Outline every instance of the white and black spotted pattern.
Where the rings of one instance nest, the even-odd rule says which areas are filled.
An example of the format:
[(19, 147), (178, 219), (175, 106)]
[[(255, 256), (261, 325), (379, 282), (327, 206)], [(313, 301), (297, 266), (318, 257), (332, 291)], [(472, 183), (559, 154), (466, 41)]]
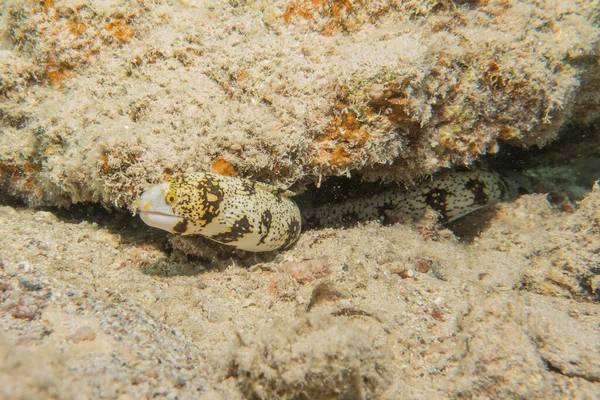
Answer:
[[(142, 194), (139, 203), (141, 217), (147, 224), (178, 234), (200, 234), (218, 242), (249, 251), (258, 252), (285, 249), (297, 241), (301, 230), (300, 212), (295, 202), (288, 198), (290, 194), (282, 190), (243, 179), (210, 173), (192, 173), (177, 176), (170, 182), (152, 187)], [(369, 196), (358, 197), (335, 203), (303, 210), (303, 219), (306, 225), (317, 228), (343, 226), (356, 221), (385, 221), (391, 216), (420, 218), (428, 207), (438, 211), (443, 222), (450, 222), (483, 207), (514, 197), (514, 188), (497, 173), (482, 168), (464, 171), (449, 171), (438, 175), (433, 179), (424, 181), (410, 189), (393, 186)]]
[(439, 212), (442, 222), (450, 222), (481, 208), (512, 197), (513, 191), (506, 180), (496, 173), (488, 170), (480, 169), (462, 171), (450, 171), (437, 175), (433, 179), (423, 181), (411, 188), (392, 186), (385, 190), (370, 196), (354, 198), (331, 206), (331, 204), (303, 210), (303, 217), (306, 225), (311, 227), (320, 226), (343, 226), (356, 221), (386, 221), (390, 216), (419, 218), (423, 216), (427, 207)]
[(238, 178), (209, 173), (181, 174), (169, 182), (149, 189), (140, 197), (140, 214), (147, 224), (181, 235), (199, 234), (221, 243), (233, 246), (246, 251), (259, 252), (285, 249), (297, 241), (301, 230), (301, 219), (299, 210), (295, 202), (283, 195), (284, 191), (261, 184)]

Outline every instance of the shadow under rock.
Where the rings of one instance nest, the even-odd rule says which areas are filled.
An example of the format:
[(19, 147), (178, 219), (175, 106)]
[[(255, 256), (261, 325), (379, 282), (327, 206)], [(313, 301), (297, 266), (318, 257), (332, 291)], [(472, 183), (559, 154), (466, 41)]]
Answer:
[(163, 277), (186, 276), (192, 276), (202, 274), (208, 272), (221, 272), (231, 267), (238, 267), (247, 269), (254, 266), (273, 261), (277, 255), (272, 253), (255, 253), (245, 252), (233, 249), (223, 249), (221, 252), (212, 254), (208, 257), (186, 254), (180, 250), (174, 250), (165, 257), (143, 266), (141, 268), (142, 273), (153, 276)]
[(109, 211), (97, 204), (80, 204), (65, 208), (39, 208), (38, 211), (50, 211), (61, 221), (72, 224), (79, 224), (83, 222), (95, 224), (99, 227), (119, 236), (121, 245), (146, 244), (155, 247), (166, 255), (155, 261), (141, 266), (141, 271), (148, 275), (167, 277), (174, 276), (187, 276), (215, 270), (220, 271), (232, 266), (250, 267), (254, 265), (272, 261), (278, 253), (255, 253), (238, 250), (233, 247), (217, 243), (201, 236), (179, 236), (148, 226), (137, 216), (133, 216), (129, 212)]
[(100, 205), (91, 203), (73, 205), (68, 208), (58, 208), (42, 207), (35, 209), (41, 211), (48, 211), (52, 213), (61, 221), (72, 224), (79, 224), (85, 222), (92, 224), (96, 224), (99, 228), (106, 229), (111, 233), (120, 235), (121, 244), (130, 244), (144, 242), (158, 245), (162, 250), (167, 249), (169, 235), (167, 232), (152, 228), (147, 225), (141, 220), (139, 216), (134, 216), (129, 212), (122, 211), (108, 210)]
[(487, 230), (491, 224), (492, 219), (495, 217), (498, 210), (496, 206), (490, 206), (475, 211), (459, 219), (443, 225), (454, 234), (460, 243), (469, 244), (473, 244), (476, 238), (480, 236), (483, 232)]
[(270, 262), (276, 259), (280, 254), (279, 252), (250, 252), (237, 249), (234, 247), (221, 244), (199, 235), (180, 236), (172, 235), (169, 240), (172, 247), (174, 256), (185, 257), (189, 260), (195, 260), (213, 270), (217, 270), (221, 271), (231, 266), (237, 266), (247, 268), (260, 264)]

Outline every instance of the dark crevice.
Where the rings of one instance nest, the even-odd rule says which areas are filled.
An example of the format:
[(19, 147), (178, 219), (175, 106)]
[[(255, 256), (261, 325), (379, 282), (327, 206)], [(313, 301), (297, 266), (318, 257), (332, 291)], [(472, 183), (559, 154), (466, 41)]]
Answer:
[(590, 379), (590, 377), (581, 374), (571, 373), (566, 373), (558, 367), (552, 364), (553, 363), (544, 357), (540, 357), (542, 362), (544, 366), (547, 371), (556, 373), (569, 378), (579, 378), (584, 380), (590, 383), (596, 383), (599, 381), (596, 379)]
[(541, 357), (542, 363), (543, 363), (546, 370), (552, 372), (554, 372), (561, 375), (567, 376), (557, 367), (547, 360), (545, 358)]

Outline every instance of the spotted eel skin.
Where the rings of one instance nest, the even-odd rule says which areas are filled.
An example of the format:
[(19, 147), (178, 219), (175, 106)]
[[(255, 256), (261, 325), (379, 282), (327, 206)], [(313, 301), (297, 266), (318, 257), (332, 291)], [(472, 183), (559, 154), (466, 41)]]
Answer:
[(307, 227), (327, 226), (332, 227), (345, 226), (355, 221), (372, 221), (389, 222), (403, 217), (416, 218), (422, 217), (428, 207), (438, 212), (442, 222), (451, 222), (481, 208), (503, 201), (517, 197), (518, 193), (522, 188), (495, 172), (484, 168), (467, 170), (455, 170), (447, 171), (437, 175), (433, 179), (424, 180), (409, 189), (398, 185), (388, 185), (386, 189), (372, 195), (350, 199), (334, 205), (324, 205), (302, 210), (304, 222)]
[(259, 252), (278, 250), (287, 248), (297, 241), (301, 230), (301, 221), (300, 212), (295, 202), (289, 198), (291, 193), (277, 188), (243, 179), (205, 172), (184, 174), (174, 177), (171, 181), (152, 187), (143, 193), (139, 201), (139, 209), (142, 220), (148, 225), (166, 230), (172, 233), (184, 235), (199, 234), (220, 243), (233, 246), (246, 251)]
[[(143, 193), (138, 203), (141, 219), (149, 225), (180, 235), (200, 234), (218, 242), (251, 252), (261, 252), (285, 249), (297, 242), (301, 229), (300, 209), (290, 197), (291, 193), (277, 188), (243, 179), (203, 172), (178, 175), (169, 182), (152, 187)], [(399, 217), (405, 216), (416, 218), (423, 216), (427, 207), (439, 212), (442, 222), (449, 222), (481, 208), (516, 196), (516, 187), (500, 175), (486, 169), (474, 169), (463, 171), (447, 171), (430, 180), (426, 180), (409, 189), (396, 185), (369, 196), (358, 197), (333, 204), (327, 204), (303, 210), (304, 224), (312, 227), (343, 226), (352, 221), (375, 221), (388, 222), (390, 216)]]

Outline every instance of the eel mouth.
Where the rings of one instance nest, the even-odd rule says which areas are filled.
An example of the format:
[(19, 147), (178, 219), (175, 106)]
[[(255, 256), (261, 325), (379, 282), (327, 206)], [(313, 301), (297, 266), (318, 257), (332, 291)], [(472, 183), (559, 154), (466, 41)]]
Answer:
[(161, 212), (144, 210), (140, 212), (140, 216), (143, 222), (150, 226), (173, 232), (175, 227), (176, 226), (184, 221), (184, 218), (173, 214), (169, 214)]

